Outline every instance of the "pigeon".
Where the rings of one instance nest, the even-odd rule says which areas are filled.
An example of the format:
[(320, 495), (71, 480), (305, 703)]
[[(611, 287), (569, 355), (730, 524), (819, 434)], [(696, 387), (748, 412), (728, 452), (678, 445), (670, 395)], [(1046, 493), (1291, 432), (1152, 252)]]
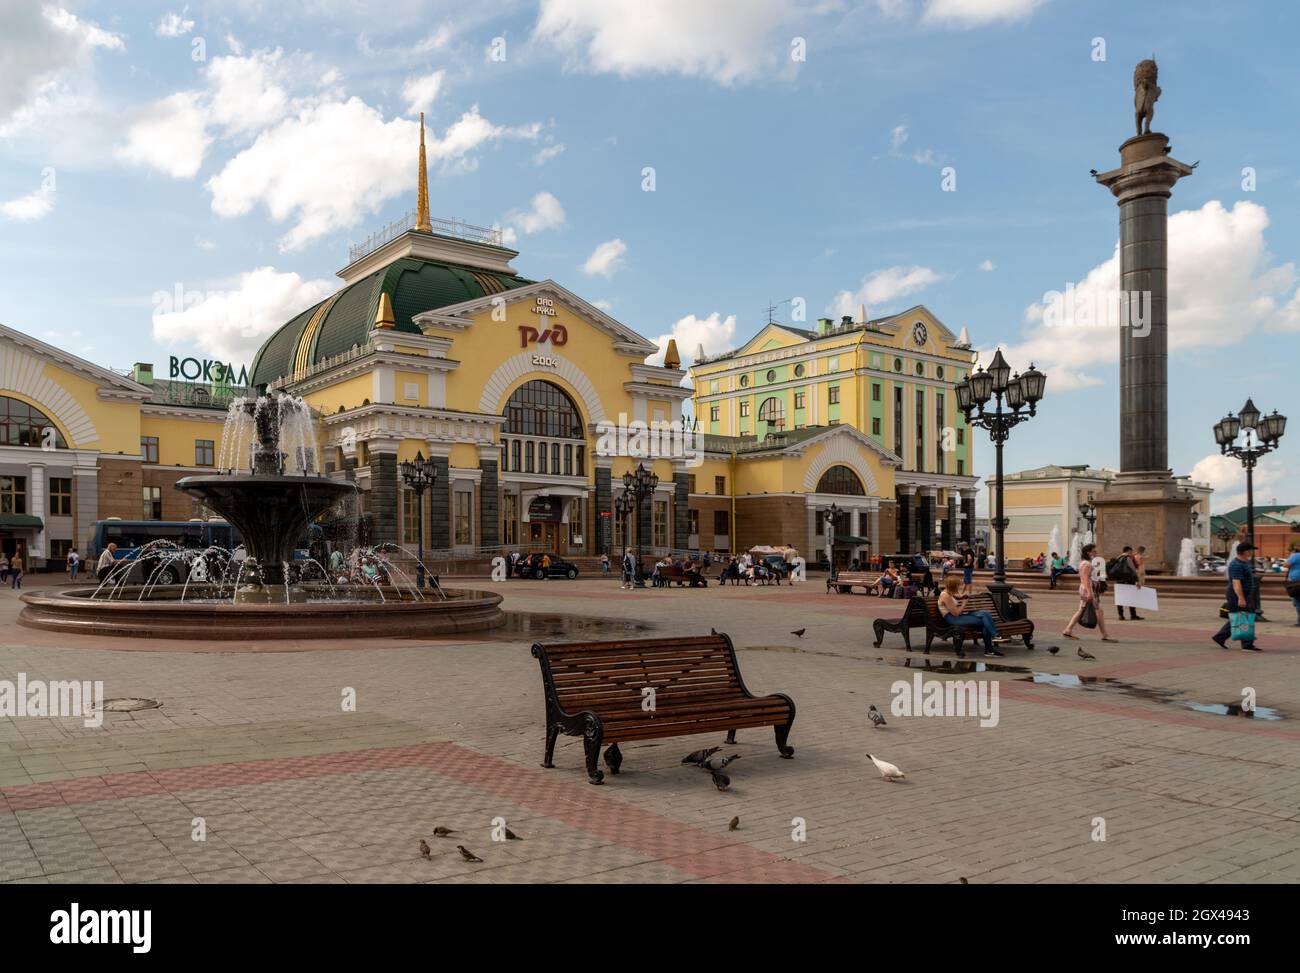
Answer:
[(711, 634), (712, 636), (716, 636), (719, 634), (716, 630), (716, 629), (711, 627)]
[(1096, 660), (1095, 656), (1087, 652), (1080, 646), (1077, 650), (1078, 658), (1085, 660)]
[(504, 829), (504, 836), (507, 841), (518, 841), (523, 840), (516, 834), (506, 827)]
[(970, 883), (966, 877), (959, 877), (959, 883), (963, 885), (967, 885)]
[(736, 759), (740, 759), (741, 754), (732, 754), (724, 756), (712, 756), (701, 762), (701, 767), (714, 772), (722, 771), (728, 764)]
[(433, 830), (433, 834), (437, 837), (446, 837), (458, 832), (443, 826), (436, 826)]
[(870, 754), (866, 754), (880, 772), (883, 779), (892, 782), (898, 779), (905, 779), (905, 774), (896, 766), (892, 764), (881, 760)]
[(712, 771), (712, 778), (713, 782), (719, 791), (723, 791), (727, 790), (730, 784), (730, 777), (717, 771)]
[(1048, 650), (1050, 654), (1054, 655), (1059, 652), (1059, 646), (1052, 645)]
[(680, 763), (685, 764), (693, 763), (699, 765), (703, 765), (706, 760), (715, 753), (722, 749), (719, 747), (713, 747), (693, 752), (682, 759)]
[(471, 863), (481, 863), (483, 860), (472, 853), (462, 845), (458, 845), (457, 847), (464, 861)]
[(792, 631), (791, 634), (796, 636), (802, 638), (806, 631), (806, 628), (800, 628), (800, 629)]
[(873, 703), (868, 710), (868, 716), (875, 727), (879, 727), (887, 725), (886, 720)]
[(431, 848), (424, 839), (420, 839), (418, 847), (421, 855), (425, 860), (431, 859)]
[(728, 825), (728, 831), (734, 831), (738, 829), (740, 820), (738, 816), (733, 816)]

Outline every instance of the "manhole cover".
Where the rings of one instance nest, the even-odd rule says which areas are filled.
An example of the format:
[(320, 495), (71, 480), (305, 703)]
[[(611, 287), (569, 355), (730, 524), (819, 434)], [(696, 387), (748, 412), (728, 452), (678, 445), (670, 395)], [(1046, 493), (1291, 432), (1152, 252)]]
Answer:
[(118, 698), (106, 699), (103, 703), (103, 710), (109, 712), (131, 712), (162, 707), (161, 701), (151, 699), (135, 697)]

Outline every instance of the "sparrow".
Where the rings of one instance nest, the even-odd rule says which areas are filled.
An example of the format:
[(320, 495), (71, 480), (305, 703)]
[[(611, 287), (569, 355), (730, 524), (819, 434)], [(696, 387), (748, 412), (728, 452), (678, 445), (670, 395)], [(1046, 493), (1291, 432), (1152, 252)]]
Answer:
[(728, 831), (734, 831), (738, 829), (740, 820), (738, 816), (733, 816), (728, 825)]
[(741, 754), (732, 754), (724, 756), (711, 756), (701, 763), (701, 768), (716, 772), (723, 770), (728, 764), (736, 759), (740, 759)]
[(424, 839), (420, 839), (418, 847), (422, 857), (426, 859), (431, 859), (431, 851), (430, 847)]
[(723, 791), (727, 790), (730, 784), (730, 777), (717, 771), (712, 771), (712, 778), (713, 782), (719, 791)]
[(870, 754), (866, 754), (879, 771), (883, 779), (892, 782), (898, 779), (905, 779), (905, 774), (896, 766), (892, 764), (881, 760)]
[(1054, 645), (1048, 648), (1049, 653), (1053, 655), (1057, 654), (1059, 651), (1059, 646)]
[(433, 830), (433, 834), (438, 837), (446, 837), (458, 832), (443, 826), (436, 826)]
[(483, 860), (475, 855), (464, 847), (463, 845), (458, 845), (457, 847), (464, 861), (471, 863), (481, 863)]
[(1080, 646), (1077, 650), (1078, 658), (1085, 660), (1096, 660), (1095, 656), (1087, 652)]
[(522, 839), (507, 827), (504, 827), (504, 836), (507, 841), (518, 841)]
[(792, 631), (791, 634), (796, 636), (802, 638), (806, 631), (806, 628), (802, 628), (797, 630)]
[(695, 751), (685, 757), (681, 761), (682, 765), (692, 763), (699, 765), (703, 765), (705, 760), (721, 749), (721, 747), (714, 747)]
[(886, 720), (873, 703), (868, 710), (868, 716), (875, 727), (878, 727), (887, 725)]

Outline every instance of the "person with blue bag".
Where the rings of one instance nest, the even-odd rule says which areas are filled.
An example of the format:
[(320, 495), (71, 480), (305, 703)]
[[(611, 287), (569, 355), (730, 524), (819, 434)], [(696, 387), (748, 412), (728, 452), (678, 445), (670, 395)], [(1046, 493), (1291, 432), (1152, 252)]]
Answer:
[(1230, 639), (1240, 641), (1243, 650), (1261, 651), (1255, 641), (1255, 615), (1253, 611), (1255, 578), (1251, 562), (1254, 546), (1249, 540), (1238, 543), (1235, 556), (1228, 566), (1228, 585), (1226, 593), (1228, 619), (1212, 640), (1222, 648), (1228, 648), (1226, 643)]
[(1300, 627), (1300, 549), (1292, 551), (1284, 564), (1288, 572), (1286, 582), (1287, 590), (1297, 614), (1296, 627)]

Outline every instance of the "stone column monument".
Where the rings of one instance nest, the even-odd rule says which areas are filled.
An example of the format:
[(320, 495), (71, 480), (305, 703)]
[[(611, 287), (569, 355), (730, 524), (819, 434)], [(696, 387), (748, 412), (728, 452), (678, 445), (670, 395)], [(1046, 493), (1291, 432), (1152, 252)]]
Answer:
[(1116, 197), (1120, 212), (1120, 474), (1094, 501), (1098, 516), (1098, 544), (1105, 557), (1117, 555), (1125, 544), (1146, 546), (1150, 569), (1169, 572), (1176, 568), (1182, 537), (1189, 536), (1192, 499), (1174, 480), (1167, 458), (1167, 202), (1178, 179), (1192, 174), (1194, 168), (1171, 158), (1167, 135), (1151, 131), (1155, 101), (1160, 95), (1155, 60), (1143, 60), (1134, 73), (1136, 135), (1120, 145), (1120, 167), (1093, 176)]

